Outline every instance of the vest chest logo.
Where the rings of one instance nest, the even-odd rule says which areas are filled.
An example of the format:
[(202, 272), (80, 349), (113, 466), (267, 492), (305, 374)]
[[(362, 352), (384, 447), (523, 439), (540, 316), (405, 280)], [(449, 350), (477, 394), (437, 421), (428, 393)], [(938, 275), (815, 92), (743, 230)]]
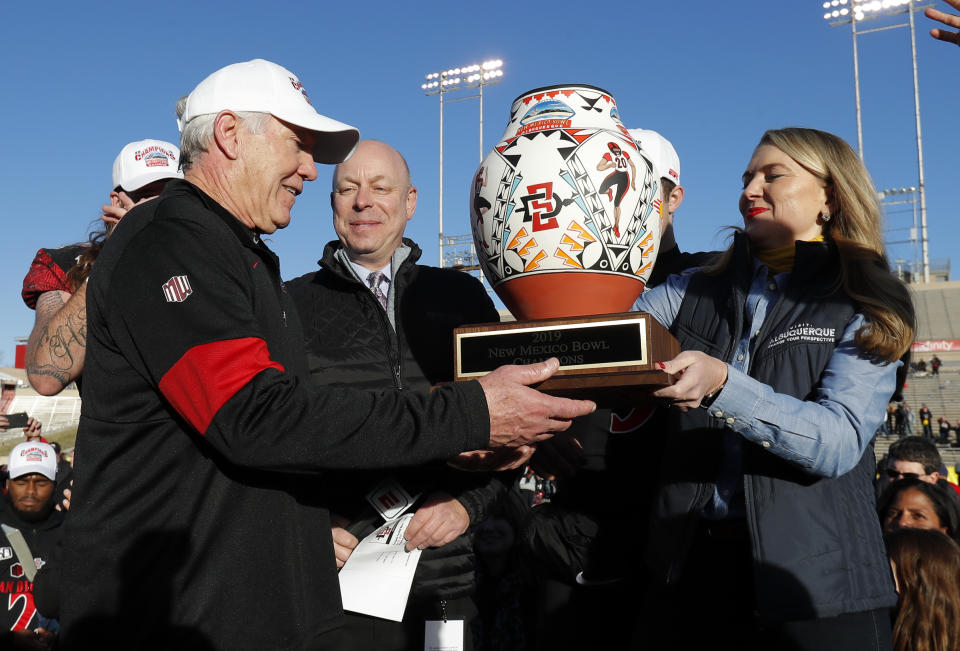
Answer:
[(162, 287), (166, 302), (182, 302), (193, 293), (188, 277), (185, 275), (171, 277)]
[(824, 343), (833, 343), (836, 339), (836, 328), (830, 328), (818, 327), (808, 323), (802, 323), (791, 326), (784, 330), (772, 336), (766, 346), (768, 350), (789, 342)]
[(8, 547), (0, 547), (0, 561), (4, 560), (8, 560), (13, 558), (13, 553), (12, 548)]

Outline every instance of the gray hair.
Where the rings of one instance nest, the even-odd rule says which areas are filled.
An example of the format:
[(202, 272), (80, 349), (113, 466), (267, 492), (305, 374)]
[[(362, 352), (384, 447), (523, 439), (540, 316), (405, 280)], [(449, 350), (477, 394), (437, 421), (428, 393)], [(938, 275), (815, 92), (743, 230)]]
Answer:
[[(182, 126), (180, 145), (180, 168), (186, 170), (197, 161), (202, 154), (206, 153), (213, 138), (214, 123), (218, 114), (203, 114), (195, 117)], [(245, 129), (254, 134), (262, 134), (269, 113), (261, 112), (239, 111), (235, 113), (240, 119)], [(186, 109), (186, 103), (189, 95), (185, 95), (178, 100), (176, 107), (177, 118), (181, 121)]]

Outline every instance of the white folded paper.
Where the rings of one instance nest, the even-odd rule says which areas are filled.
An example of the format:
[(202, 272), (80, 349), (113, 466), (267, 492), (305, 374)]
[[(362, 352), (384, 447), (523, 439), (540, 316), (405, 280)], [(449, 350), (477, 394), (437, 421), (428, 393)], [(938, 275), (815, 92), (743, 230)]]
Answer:
[(421, 554), (420, 550), (406, 552), (404, 532), (414, 514), (407, 514), (386, 523), (362, 540), (354, 550), (339, 574), (339, 581), (344, 609), (395, 621), (402, 621), (414, 574)]

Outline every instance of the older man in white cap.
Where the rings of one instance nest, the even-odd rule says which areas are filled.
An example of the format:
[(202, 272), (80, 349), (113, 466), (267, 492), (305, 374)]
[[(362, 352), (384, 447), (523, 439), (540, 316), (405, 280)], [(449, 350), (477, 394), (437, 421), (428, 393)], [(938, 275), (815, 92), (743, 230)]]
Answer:
[(33, 583), (36, 572), (48, 562), (60, 540), (62, 530), (63, 514), (53, 508), (57, 465), (56, 452), (46, 443), (28, 441), (17, 445), (10, 452), (7, 472), (5, 508), (0, 509), (0, 577), (0, 636), (0, 649), (39, 649), (52, 648), (53, 636), (49, 630), (49, 623), (34, 607)]
[(88, 242), (38, 251), (23, 282), (22, 297), (27, 306), (36, 311), (36, 320), (28, 341), (25, 366), (29, 380), (34, 389), (44, 395), (55, 395), (74, 380), (78, 381), (84, 367), (86, 336), (86, 278), (106, 238), (114, 226), (131, 207), (158, 196), (169, 179), (182, 177), (179, 168), (179, 150), (174, 144), (158, 140), (142, 140), (126, 144), (113, 163), (113, 189), (109, 197), (110, 203), (102, 207), (103, 228), (93, 233)]
[(104, 249), (89, 285), (89, 349), (83, 410), (78, 437), (75, 485), (65, 547), (62, 620), (65, 648), (325, 649), (338, 643), (342, 617), (329, 515), (311, 480), (323, 469), (409, 465), (478, 448), (535, 443), (594, 405), (545, 396), (523, 385), (549, 377), (557, 361), (526, 367), (505, 367), (481, 379), (422, 393), (370, 393), (348, 388), (310, 388), (298, 318), (280, 277), (278, 260), (260, 238), (287, 225), (298, 194), (317, 176), (315, 162), (340, 162), (350, 154), (360, 137), (356, 129), (316, 113), (299, 78), (279, 65), (257, 59), (215, 71), (178, 104), (184, 180), (170, 182), (157, 200), (131, 210)]

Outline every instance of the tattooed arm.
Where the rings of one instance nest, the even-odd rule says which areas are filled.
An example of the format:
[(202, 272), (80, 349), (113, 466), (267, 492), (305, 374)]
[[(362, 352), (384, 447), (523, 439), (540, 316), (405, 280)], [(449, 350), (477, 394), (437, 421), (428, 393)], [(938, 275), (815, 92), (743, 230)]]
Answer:
[(28, 341), (26, 367), (29, 381), (35, 390), (42, 395), (55, 395), (81, 375), (85, 357), (86, 335), (86, 284), (82, 284), (73, 296), (64, 291), (48, 291), (39, 296), (36, 306), (36, 321)]

